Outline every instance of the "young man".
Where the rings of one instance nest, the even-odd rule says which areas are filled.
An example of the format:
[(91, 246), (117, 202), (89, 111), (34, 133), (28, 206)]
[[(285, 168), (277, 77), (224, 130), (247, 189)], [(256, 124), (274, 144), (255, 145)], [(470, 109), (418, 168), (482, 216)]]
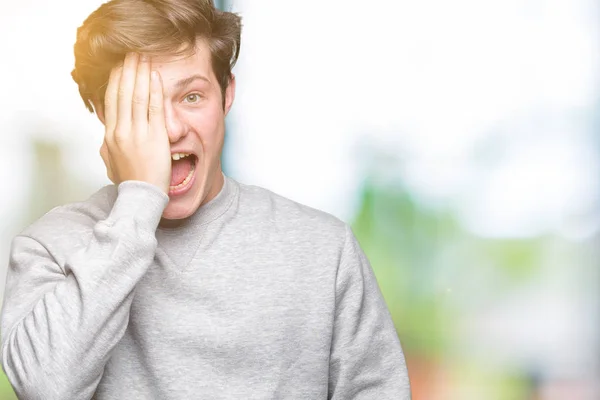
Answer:
[(216, 10), (210, 0), (112, 0), (93, 12), (78, 31), (74, 76), (85, 104), (105, 126), (105, 140), (100, 152), (113, 185), (103, 188), (86, 201), (57, 207), (18, 235), (12, 244), (1, 323), (3, 368), (19, 397), (29, 399), (410, 399), (407, 371), (398, 337), (370, 266), (350, 228), (335, 217), (293, 202), (259, 187), (243, 185), (222, 174), (220, 161), (226, 116), (234, 101), (235, 79), (230, 72), (239, 52), (241, 23), (237, 15)]

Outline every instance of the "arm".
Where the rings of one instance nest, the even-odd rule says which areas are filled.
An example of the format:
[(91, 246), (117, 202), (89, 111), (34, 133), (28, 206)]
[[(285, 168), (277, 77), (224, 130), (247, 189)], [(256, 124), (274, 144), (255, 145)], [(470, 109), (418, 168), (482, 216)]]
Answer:
[(336, 279), (336, 307), (330, 361), (329, 396), (331, 400), (385, 399), (407, 400), (411, 397), (407, 371), (404, 357), (398, 337), (389, 312), (383, 298), (371, 267), (350, 228), (346, 226), (346, 239)]
[[(108, 218), (95, 224), (88, 247), (66, 257), (63, 270), (43, 245), (32, 237), (20, 236), (13, 241), (1, 327), (2, 341), (2, 365), (18, 396), (29, 399), (90, 399), (100, 380), (111, 351), (121, 338), (127, 326), (134, 288), (152, 262), (156, 247), (155, 231), (167, 203), (171, 171), (169, 140), (165, 125), (163, 89), (158, 72), (151, 73), (151, 60), (130, 52), (122, 63), (111, 71), (105, 95), (104, 109), (95, 106), (105, 126), (105, 135), (101, 155), (106, 165), (108, 177), (118, 186), (119, 193)], [(67, 235), (78, 235), (84, 232), (66, 232)]]
[[(125, 182), (119, 186), (119, 195), (108, 218), (95, 224), (88, 246), (66, 257), (64, 271), (55, 261), (44, 246), (30, 236), (17, 236), (13, 242), (7, 276), (5, 296), (1, 319), (1, 332), (2, 339), (1, 360), (4, 371), (19, 397), (26, 399), (90, 399), (100, 380), (111, 351), (122, 337), (127, 326), (135, 287), (152, 262), (156, 246), (155, 230), (169, 198), (157, 188), (141, 182)], [(64, 232), (71, 237), (81, 232)]]

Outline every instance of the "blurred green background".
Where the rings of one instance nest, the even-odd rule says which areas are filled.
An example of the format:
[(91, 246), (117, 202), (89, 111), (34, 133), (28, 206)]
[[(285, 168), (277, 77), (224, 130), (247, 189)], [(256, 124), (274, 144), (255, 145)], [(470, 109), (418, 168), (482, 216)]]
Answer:
[[(240, 12), (244, 20), (241, 58), (236, 68), (237, 100), (228, 119), (227, 143), (223, 154), (225, 173), (244, 183), (257, 184), (350, 222), (375, 271), (405, 351), (415, 400), (600, 399), (599, 275), (598, 270), (600, 126), (598, 27), (598, 0), (550, 1), (441, 0), (357, 2), (316, 0), (272, 2), (246, 1), (219, 2), (220, 6)], [(0, 67), (6, 82), (0, 97), (2, 138), (2, 178), (9, 193), (0, 200), (3, 225), (0, 255), (6, 262), (11, 238), (21, 229), (54, 206), (85, 198), (107, 182), (98, 152), (102, 139), (102, 126), (86, 112), (69, 77), (75, 29), (102, 1), (90, 0), (76, 2), (31, 0), (2, 6), (0, 40), (9, 57)], [(0, 399), (15, 399), (4, 376), (0, 382)]]

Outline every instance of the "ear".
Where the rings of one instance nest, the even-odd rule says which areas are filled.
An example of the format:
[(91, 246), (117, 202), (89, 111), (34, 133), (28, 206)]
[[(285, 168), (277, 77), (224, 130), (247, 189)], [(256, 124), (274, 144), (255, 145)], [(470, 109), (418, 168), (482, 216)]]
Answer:
[(224, 112), (225, 110), (225, 115), (227, 115), (231, 108), (233, 104), (235, 96), (235, 92), (236, 84), (235, 75), (231, 73), (231, 77), (227, 89), (226, 87), (225, 96), (225, 104)]
[(95, 113), (98, 118), (103, 125), (105, 124), (104, 108), (102, 103), (97, 99), (93, 99), (92, 102)]

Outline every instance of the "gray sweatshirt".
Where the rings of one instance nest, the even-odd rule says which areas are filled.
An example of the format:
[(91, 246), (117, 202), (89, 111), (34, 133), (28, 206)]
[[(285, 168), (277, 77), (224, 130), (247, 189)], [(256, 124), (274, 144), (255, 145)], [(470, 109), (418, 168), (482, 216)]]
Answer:
[(298, 399), (410, 399), (407, 370), (398, 337), (372, 270), (349, 226), (334, 217), (294, 202), (259, 187), (243, 185), (227, 176), (220, 194), (177, 227), (158, 226), (169, 198), (155, 186), (134, 180), (101, 189), (88, 200), (55, 208), (22, 232), (12, 243), (1, 321), (1, 363), (18, 396), (24, 399)]

